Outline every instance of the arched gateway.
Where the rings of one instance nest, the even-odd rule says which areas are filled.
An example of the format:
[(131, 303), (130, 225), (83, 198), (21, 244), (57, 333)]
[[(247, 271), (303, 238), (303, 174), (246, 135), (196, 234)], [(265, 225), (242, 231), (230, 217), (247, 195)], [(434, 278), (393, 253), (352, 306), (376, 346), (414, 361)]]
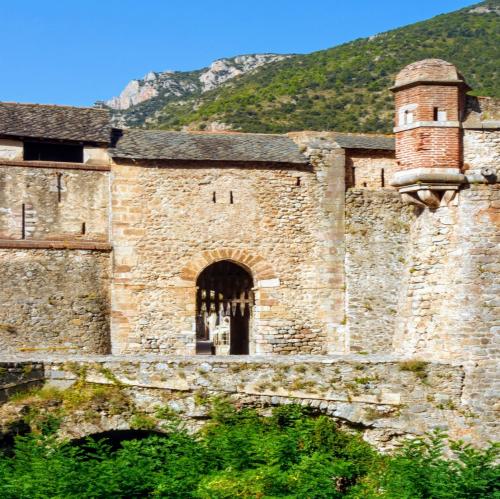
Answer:
[(196, 349), (198, 354), (227, 354), (240, 355), (249, 353), (249, 347), (250, 325), (254, 300), (253, 293), (253, 279), (250, 273), (241, 266), (228, 260), (223, 260), (214, 263), (205, 268), (197, 278), (196, 317)]

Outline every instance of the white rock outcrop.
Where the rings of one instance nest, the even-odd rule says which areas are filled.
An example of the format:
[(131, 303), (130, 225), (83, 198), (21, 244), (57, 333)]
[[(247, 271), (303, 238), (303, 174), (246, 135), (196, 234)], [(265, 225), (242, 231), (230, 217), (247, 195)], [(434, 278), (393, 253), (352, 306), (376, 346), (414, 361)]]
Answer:
[(210, 65), (209, 69), (205, 71), (200, 75), (199, 79), (202, 84), (202, 90), (205, 91), (211, 90), (230, 79), (248, 72), (268, 63), (279, 61), (288, 56), (273, 54), (256, 54), (239, 56), (232, 59), (220, 59), (215, 61)]
[(119, 95), (103, 103), (114, 110), (124, 110), (160, 95), (165, 97), (174, 96), (178, 97), (195, 92), (205, 92), (213, 89), (233, 78), (246, 73), (266, 64), (284, 59), (288, 55), (268, 54), (253, 54), (215, 60), (207, 69), (191, 72), (180, 72), (172, 71), (156, 72), (150, 71), (141, 79), (135, 79), (130, 81)]

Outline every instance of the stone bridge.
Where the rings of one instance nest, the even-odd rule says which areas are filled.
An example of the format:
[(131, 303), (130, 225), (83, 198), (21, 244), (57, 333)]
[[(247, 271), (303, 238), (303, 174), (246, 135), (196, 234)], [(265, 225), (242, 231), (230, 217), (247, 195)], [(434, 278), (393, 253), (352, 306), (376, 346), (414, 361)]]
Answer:
[[(239, 406), (259, 407), (263, 411), (273, 406), (294, 403), (309, 406), (336, 419), (343, 425), (361, 430), (365, 438), (382, 449), (390, 448), (405, 436), (418, 435), (436, 428), (443, 428), (452, 437), (482, 444), (495, 435), (495, 418), (487, 388), (478, 385), (476, 378), (478, 372), (482, 377), (495, 365), (431, 362), (384, 356), (362, 355), (336, 356), (263, 356), (199, 357), (151, 356), (127, 356), (15, 357), (0, 359), (0, 427), (5, 428), (27, 411), (26, 407), (37, 405), (36, 395), (7, 399), (14, 393), (42, 385), (75, 391), (76, 402), (63, 419), (60, 432), (66, 437), (75, 438), (106, 431), (145, 427), (161, 431), (173, 414), (194, 429), (200, 427), (208, 417), (209, 399), (214, 396), (229, 396)], [(93, 395), (85, 399), (83, 387), (94, 387)], [(46, 411), (51, 404), (44, 403), (41, 412)]]

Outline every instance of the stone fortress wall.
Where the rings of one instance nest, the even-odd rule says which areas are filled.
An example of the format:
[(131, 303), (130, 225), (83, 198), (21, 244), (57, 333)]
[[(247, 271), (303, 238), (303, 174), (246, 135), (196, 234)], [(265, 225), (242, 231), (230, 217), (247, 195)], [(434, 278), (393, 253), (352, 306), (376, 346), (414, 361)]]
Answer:
[(110, 258), (108, 252), (74, 249), (12, 249), (0, 249), (0, 349), (1, 353), (13, 352), (26, 353), (57, 352), (61, 354), (78, 353), (110, 353), (109, 333), (110, 305)]
[(402, 203), (399, 194), (391, 189), (376, 189), (348, 189), (346, 194), (345, 263), (346, 287), (346, 315), (345, 319), (348, 342), (348, 352), (385, 353), (392, 351), (395, 327), (400, 305), (400, 297), (399, 288), (404, 277), (407, 266), (407, 257), (410, 246), (410, 231), (416, 217), (414, 208)]
[(464, 160), (464, 167), (465, 171), (479, 171), (483, 168), (487, 168), (494, 172), (500, 171), (500, 135), (497, 130), (481, 129), (483, 130), (466, 129), (463, 136)]
[(346, 188), (369, 189), (373, 189), (390, 188), (390, 181), (397, 167), (393, 151), (367, 150), (360, 150), (346, 149)]
[[(310, 160), (309, 167), (241, 166), (226, 164), (219, 170), (201, 165), (146, 163), (141, 166), (111, 162), (101, 152), (100, 163), (76, 165), (27, 162), (5, 151), (1, 170), (0, 253), (3, 263), (0, 320), (3, 333), (0, 341), (4, 351), (25, 352), (96, 353), (117, 352), (194, 353), (194, 292), (197, 274), (210, 263), (226, 257), (246, 266), (254, 277), (256, 304), (253, 311), (253, 353), (345, 353), (349, 350), (348, 317), (362, 324), (367, 313), (356, 305), (346, 313), (345, 290), (351, 277), (345, 270), (345, 179), (356, 169), (358, 173), (354, 186), (362, 192), (373, 190), (394, 164), (392, 151), (349, 150), (339, 147), (331, 133), (300, 133), (293, 136)], [(372, 337), (360, 336), (355, 342), (361, 351), (372, 351)], [(356, 269), (351, 279), (360, 280), (360, 293), (367, 284)], [(349, 253), (357, 248), (349, 242)], [(390, 337), (390, 331), (376, 333)], [(396, 199), (394, 192), (388, 206)]]
[[(496, 271), (494, 238), (497, 234), (498, 192), (495, 186), (476, 183), (461, 191), (458, 205), (427, 212), (402, 204), (393, 188), (381, 183), (396, 167), (389, 151), (341, 149), (330, 134), (305, 133), (293, 135), (311, 161), (309, 168), (237, 167), (226, 165), (220, 170), (182, 165), (149, 165), (112, 164), (107, 171), (12, 165), (9, 159), (0, 171), (2, 208), (0, 212), (2, 273), (0, 323), (4, 333), (0, 340), (5, 351), (46, 351), (102, 353), (121, 352), (193, 353), (194, 286), (197, 274), (210, 262), (226, 257), (244, 264), (256, 277), (256, 306), (254, 310), (254, 353), (345, 353), (351, 351), (377, 353), (393, 347), (404, 354), (426, 353), (440, 357), (448, 347), (456, 352), (445, 356), (460, 357), (464, 345), (473, 342), (480, 353), (494, 340)], [(467, 130), (464, 139), (464, 158), (469, 171), (488, 165), (497, 167), (499, 133), (489, 130)], [(455, 268), (464, 268), (460, 261), (472, 251), (466, 262), (479, 261), (461, 290), (446, 284), (446, 279), (456, 281)], [(461, 307), (473, 307), (472, 292), (477, 289), (486, 295), (463, 320), (449, 308), (450, 300)], [(485, 330), (474, 340), (465, 330), (486, 317)], [(109, 255), (108, 231), (113, 245), (113, 259)], [(343, 196), (343, 183), (354, 182)], [(421, 284), (432, 274), (433, 285)], [(20, 209), (24, 205), (24, 234)], [(436, 264), (436, 255), (442, 254), (443, 262)]]
[(74, 170), (13, 166), (0, 169), (0, 239), (53, 240), (68, 240), (80, 239), (98, 241), (108, 241), (109, 195), (109, 172)]
[[(147, 396), (140, 390), (162, 390), (193, 393), (200, 389), (228, 393), (258, 405), (306, 401), (348, 423), (373, 429), (380, 444), (387, 435), (417, 433), (439, 426), (479, 443), (494, 437), (500, 307), (498, 298), (500, 199), (497, 176), (500, 160), (499, 105), (490, 99), (465, 98), (466, 86), (454, 67), (437, 59), (413, 64), (402, 70), (396, 83), (396, 152), (363, 135), (326, 132), (288, 133), (305, 159), (303, 163), (160, 159), (111, 157), (105, 147), (86, 147), (83, 164), (23, 161), (22, 142), (0, 137), (0, 349), (11, 361), (47, 353), (60, 355), (61, 360), (46, 360), (46, 378), (71, 378), (63, 364), (73, 354), (108, 354), (113, 372), (130, 384), (147, 407)], [(222, 259), (237, 263), (253, 276), (255, 299), (251, 317), (250, 358), (240, 360), (195, 357), (196, 279), (207, 266)], [(289, 356), (286, 373), (262, 360), (273, 353)], [(118, 355), (152, 356), (158, 353), (167, 359), (135, 364)], [(186, 355), (187, 381), (180, 381), (178, 371), (183, 369), (171, 355)], [(238, 373), (257, 370), (261, 373), (241, 380)], [(295, 371), (310, 363), (297, 381)]]
[[(112, 234), (115, 268), (112, 339), (115, 352), (194, 353), (195, 288), (197, 275), (207, 266), (217, 260), (228, 259), (244, 265), (253, 276), (255, 293), (251, 345), (252, 353), (326, 353), (328, 343), (334, 339), (343, 316), (343, 228), (344, 157), (340, 149), (323, 153), (311, 149), (312, 166), (304, 168), (278, 167), (271, 164), (240, 166), (229, 163), (213, 168), (204, 165), (154, 164), (148, 166), (119, 164), (113, 166), (113, 227)], [(342, 351), (343, 345), (334, 347)]]
[(498, 281), (500, 257), (499, 233), (500, 211), (500, 190), (498, 185), (473, 184), (460, 191), (456, 206), (441, 207), (437, 210), (423, 210), (412, 224), (404, 274), (401, 279), (402, 291), (400, 298), (394, 341), (395, 352), (429, 359), (457, 359), (468, 360), (497, 358), (499, 351), (500, 303), (498, 299)]
[[(110, 352), (109, 329), (111, 261), (109, 252), (111, 248), (108, 241), (109, 223), (109, 159), (98, 150), (91, 148), (85, 150), (86, 163), (77, 165), (22, 161), (22, 142), (1, 139), (0, 157), (0, 350), (21, 352), (106, 353)], [(93, 161), (96, 157), (101, 161), (97, 167)]]

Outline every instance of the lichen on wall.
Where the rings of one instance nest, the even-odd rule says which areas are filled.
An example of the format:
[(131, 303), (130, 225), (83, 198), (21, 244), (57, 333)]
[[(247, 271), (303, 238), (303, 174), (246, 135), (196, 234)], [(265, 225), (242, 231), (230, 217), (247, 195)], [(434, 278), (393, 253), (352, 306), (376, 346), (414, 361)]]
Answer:
[[(68, 389), (72, 383), (78, 393), (55, 395), (53, 405), (42, 398), (41, 415), (53, 410), (61, 417), (60, 436), (75, 438), (108, 430), (133, 428), (146, 423), (149, 429), (165, 430), (165, 424), (175, 418), (180, 419), (191, 431), (200, 428), (206, 420), (214, 397), (232, 400), (240, 407), (256, 407), (262, 409), (285, 404), (300, 404), (333, 417), (341, 424), (361, 431), (364, 438), (383, 450), (393, 449), (404, 437), (420, 435), (437, 427), (447, 431), (452, 438), (460, 438), (479, 446), (494, 436), (498, 424), (492, 411), (474, 412), (478, 401), (468, 399), (467, 386), (477, 381), (476, 373), (481, 373), (459, 363), (429, 362), (396, 358), (389, 356), (345, 356), (341, 358), (309, 356), (227, 358), (215, 357), (210, 358), (143, 355), (135, 356), (68, 356), (64, 359), (46, 355), (43, 364), (49, 389)], [(24, 402), (18, 398), (3, 405), (0, 410), (0, 427), (7, 422), (7, 417), (22, 417), (22, 406), (39, 407), (35, 394), (31, 394)]]

